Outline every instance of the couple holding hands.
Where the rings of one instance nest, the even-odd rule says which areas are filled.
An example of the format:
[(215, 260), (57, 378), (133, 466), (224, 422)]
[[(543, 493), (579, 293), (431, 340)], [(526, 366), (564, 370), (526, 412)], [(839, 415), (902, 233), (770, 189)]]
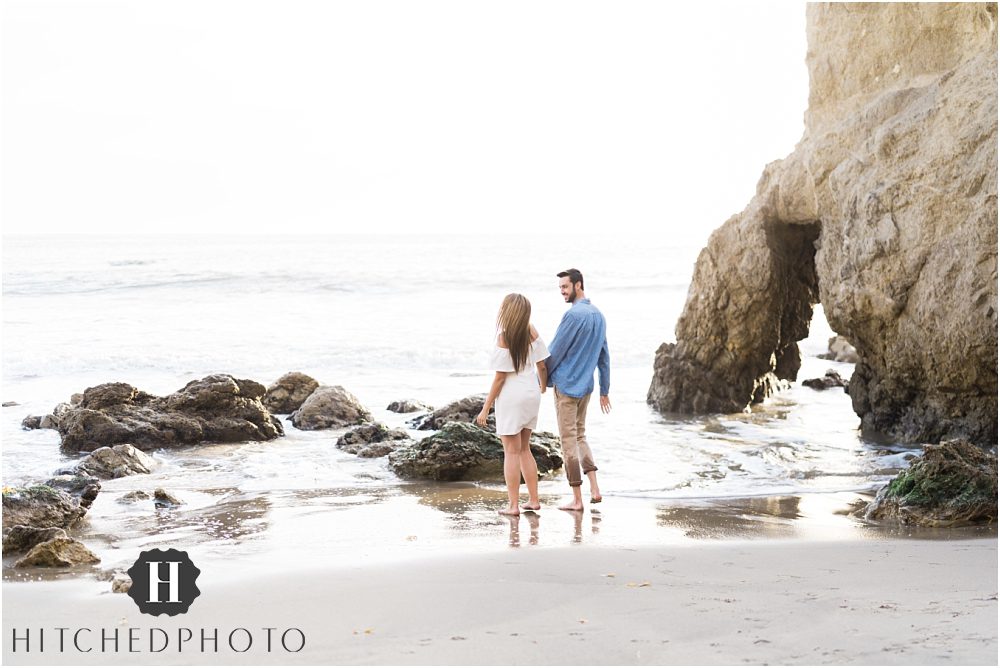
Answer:
[[(509, 294), (503, 300), (497, 318), (498, 335), (490, 366), (496, 373), (482, 410), (475, 421), (485, 427), (490, 409), (495, 404), (496, 431), (504, 447), (504, 474), (509, 500), (508, 506), (498, 511), (505, 515), (517, 515), (522, 511), (540, 510), (537, 466), (529, 446), (530, 435), (536, 426), (541, 397), (548, 387), (553, 387), (564, 465), (574, 499), (558, 508), (569, 511), (583, 511), (582, 474), (588, 476), (592, 503), (599, 503), (602, 499), (596, 476), (597, 469), (586, 436), (585, 427), (587, 408), (594, 385), (594, 368), (599, 372), (601, 411), (609, 413), (610, 361), (604, 315), (585, 297), (583, 276), (576, 268), (558, 273), (560, 293), (571, 308), (565, 313), (548, 349), (530, 322), (531, 305), (522, 294)], [(522, 475), (528, 490), (528, 504), (519, 506), (519, 489)]]

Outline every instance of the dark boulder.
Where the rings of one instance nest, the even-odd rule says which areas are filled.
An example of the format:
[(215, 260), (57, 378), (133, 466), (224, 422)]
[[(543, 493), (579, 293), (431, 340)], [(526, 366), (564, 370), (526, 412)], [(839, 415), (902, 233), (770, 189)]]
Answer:
[[(503, 447), (498, 436), (475, 425), (459, 422), (446, 423), (436, 434), (413, 444), (400, 447), (389, 454), (389, 466), (396, 474), (404, 478), (450, 481), (461, 480), (503, 480)], [(559, 439), (551, 434), (540, 432), (531, 435), (531, 448), (540, 473), (551, 472), (561, 467), (563, 463), (559, 447)]]
[(843, 388), (846, 393), (849, 387), (849, 383), (845, 380), (834, 370), (828, 370), (825, 374), (823, 378), (819, 378), (809, 379), (802, 381), (802, 385), (817, 390), (824, 390), (836, 387)]
[(100, 480), (95, 476), (82, 472), (74, 472), (59, 474), (45, 481), (44, 485), (65, 492), (75, 499), (85, 509), (89, 509), (101, 489)]
[(336, 447), (346, 452), (365, 458), (375, 458), (384, 456), (398, 447), (412, 442), (407, 433), (401, 430), (391, 430), (386, 425), (379, 423), (370, 423), (351, 429), (338, 439)]
[(997, 518), (997, 455), (964, 439), (957, 439), (937, 444), (925, 446), (923, 454), (913, 460), (910, 466), (880, 491), (864, 511), (865, 519), (873, 521), (891, 520), (908, 525), (943, 527), (994, 523)]

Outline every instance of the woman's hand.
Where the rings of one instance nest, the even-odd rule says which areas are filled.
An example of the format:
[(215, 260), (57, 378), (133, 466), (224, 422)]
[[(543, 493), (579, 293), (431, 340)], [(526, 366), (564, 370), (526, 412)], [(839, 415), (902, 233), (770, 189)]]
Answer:
[(479, 426), (483, 427), (487, 426), (488, 415), (488, 411), (485, 407), (476, 417), (475, 421)]

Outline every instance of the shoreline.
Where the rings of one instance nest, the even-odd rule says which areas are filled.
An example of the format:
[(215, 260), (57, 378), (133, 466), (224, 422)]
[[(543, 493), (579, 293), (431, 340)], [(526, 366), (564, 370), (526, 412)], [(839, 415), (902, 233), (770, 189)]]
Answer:
[[(418, 558), (397, 564), (368, 564), (296, 570), (292, 562), (285, 571), (220, 577), (218, 564), (203, 567), (199, 582), (202, 594), (187, 614), (172, 618), (142, 615), (128, 596), (109, 593), (106, 582), (74, 580), (3, 584), (4, 663), (104, 663), (569, 664), (912, 663), (996, 664), (997, 658), (997, 538), (933, 541), (900, 538), (841, 541), (794, 540), (706, 541), (648, 547), (572, 546)], [(136, 627), (144, 645), (149, 628), (161, 628), (173, 639), (181, 628), (194, 629), (195, 640), (178, 652), (174, 644), (162, 653), (57, 652), (54, 630), (43, 654), (12, 653), (9, 641), (15, 629), (84, 626), (122, 633)], [(263, 628), (301, 628), (307, 643), (299, 653), (263, 651)], [(244, 654), (225, 648), (226, 635), (235, 628), (255, 629), (257, 644)], [(197, 648), (198, 632), (218, 628), (220, 652), (202, 654)]]

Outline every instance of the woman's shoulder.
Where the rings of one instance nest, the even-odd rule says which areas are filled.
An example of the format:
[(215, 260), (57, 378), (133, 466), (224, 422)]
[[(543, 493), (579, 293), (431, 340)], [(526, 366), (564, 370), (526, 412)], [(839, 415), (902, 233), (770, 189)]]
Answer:
[(539, 334), (534, 325), (529, 323), (529, 330), (532, 344), (539, 338)]

